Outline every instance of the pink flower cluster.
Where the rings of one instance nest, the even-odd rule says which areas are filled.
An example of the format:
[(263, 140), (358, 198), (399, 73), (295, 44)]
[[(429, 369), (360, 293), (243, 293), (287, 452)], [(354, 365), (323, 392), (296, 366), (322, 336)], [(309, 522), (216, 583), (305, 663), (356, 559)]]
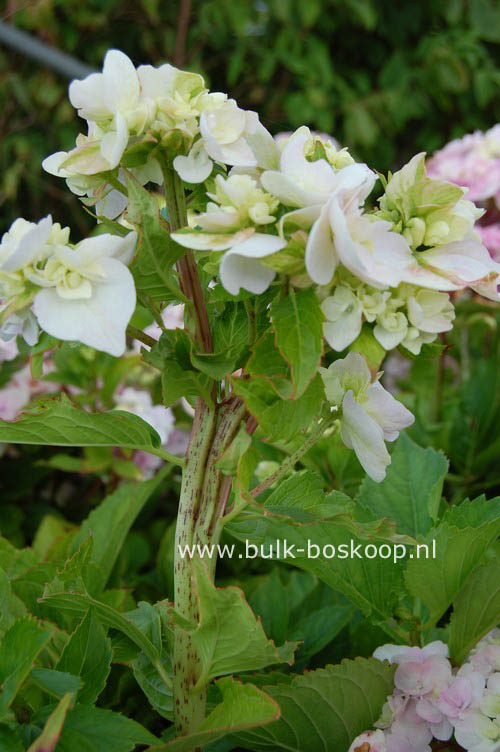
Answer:
[(467, 752), (500, 752), (500, 630), (496, 629), (481, 640), (460, 669), (453, 670), (448, 657), (448, 646), (440, 641), (432, 642), (423, 648), (399, 646), (389, 644), (376, 649), (374, 657), (397, 665), (394, 681), (395, 685), (393, 694), (389, 696), (375, 730), (364, 732), (353, 741), (348, 752), (430, 752), (432, 740), (447, 741), (453, 737)]
[(467, 198), (488, 210), (475, 228), (479, 233), (484, 244), (496, 261), (500, 261), (500, 123), (485, 132), (477, 131), (462, 138), (452, 141), (434, 155), (426, 164), (427, 173), (431, 177), (450, 181), (467, 189)]
[(484, 133), (477, 131), (462, 138), (452, 141), (439, 151), (427, 162), (426, 166), (429, 177), (447, 180), (468, 189), (467, 199), (476, 202), (483, 202), (495, 197), (500, 206), (500, 123)]

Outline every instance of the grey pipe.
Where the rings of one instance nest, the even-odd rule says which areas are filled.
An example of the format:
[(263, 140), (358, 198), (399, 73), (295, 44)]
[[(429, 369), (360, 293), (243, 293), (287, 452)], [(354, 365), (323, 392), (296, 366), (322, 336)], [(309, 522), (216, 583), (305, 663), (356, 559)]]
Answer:
[(83, 78), (96, 70), (74, 57), (58, 50), (11, 25), (0, 20), (0, 42), (17, 51), (40, 62), (44, 65), (71, 79), (78, 78)]

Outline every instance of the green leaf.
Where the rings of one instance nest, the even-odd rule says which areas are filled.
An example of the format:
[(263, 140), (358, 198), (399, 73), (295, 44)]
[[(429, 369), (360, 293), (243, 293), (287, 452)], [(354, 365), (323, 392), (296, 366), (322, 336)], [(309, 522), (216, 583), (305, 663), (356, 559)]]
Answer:
[(57, 706), (47, 720), (41, 735), (37, 738), (26, 752), (54, 752), (60, 738), (62, 730), (68, 710), (73, 698), (73, 694), (69, 693), (62, 698)]
[[(279, 645), (286, 641), (302, 641), (295, 661), (305, 661), (320, 651), (349, 623), (354, 613), (354, 608), (343, 597), (338, 595), (329, 587), (309, 573), (300, 571), (282, 571), (283, 568), (274, 567), (251, 591), (248, 600), (254, 612), (261, 620), (266, 634)], [(255, 580), (254, 576), (249, 584)]]
[[(155, 666), (151, 662), (145, 654), (142, 653), (132, 661), (132, 667), (135, 679), (146, 696), (152, 707), (155, 711), (172, 722), (174, 718), (174, 706), (173, 691), (171, 686), (167, 685)], [(170, 660), (166, 654), (161, 659), (164, 671), (164, 675), (169, 675), (172, 673)]]
[(33, 543), (33, 550), (39, 555), (40, 559), (47, 561), (64, 559), (68, 543), (77, 530), (75, 525), (54, 514), (47, 514), (43, 518), (37, 530)]
[(252, 376), (263, 377), (268, 380), (270, 385), (282, 399), (288, 399), (291, 397), (293, 386), (290, 380), (290, 369), (288, 365), (281, 355), (275, 344), (275, 338), (272, 331), (266, 331), (254, 345), (252, 349), (252, 355), (245, 369), (248, 374)]
[[(57, 752), (132, 752), (137, 745), (157, 745), (159, 740), (138, 723), (117, 713), (108, 710), (78, 704), (68, 712), (57, 747)], [(33, 721), (34, 724), (45, 725), (48, 716), (54, 711), (54, 705), (43, 708)]]
[(12, 593), (12, 586), (4, 570), (0, 566), (0, 636), (8, 629), (12, 626), (16, 619), (24, 615), (26, 611), (23, 604), (17, 599), (16, 595)]
[(80, 678), (69, 673), (63, 672), (58, 670), (42, 668), (34, 668), (31, 673), (31, 678), (41, 689), (59, 699), (68, 693), (76, 694), (81, 688), (82, 684)]
[(262, 691), (251, 684), (242, 684), (229, 678), (219, 680), (216, 684), (222, 694), (222, 702), (216, 706), (195, 731), (185, 736), (177, 738), (163, 746), (150, 748), (149, 752), (164, 750), (168, 752), (190, 752), (194, 749), (200, 748), (229, 734), (255, 727), (260, 727), (275, 720), (279, 717), (280, 710), (278, 704)]
[(22, 413), (20, 418), (12, 422), (0, 421), (0, 442), (60, 446), (108, 446), (142, 450), (156, 455), (163, 456), (160, 437), (152, 427), (139, 417), (127, 412), (115, 410), (102, 413), (90, 413), (74, 406), (66, 396), (62, 394), (61, 398), (43, 400), (29, 412)]
[(448, 464), (444, 456), (430, 447), (423, 449), (412, 441), (406, 434), (402, 433), (397, 441), (385, 479), (378, 484), (366, 476), (357, 498), (358, 503), (367, 508), (377, 518), (387, 516), (396, 521), (399, 533), (405, 533), (415, 536), (427, 533), (437, 517), (444, 481), (448, 468)]
[(19, 549), (12, 545), (9, 541), (4, 538), (0, 537), (0, 565), (10, 580), (24, 573), (38, 562), (38, 557), (32, 548)]
[(215, 677), (247, 670), (259, 669), (272, 664), (285, 663), (293, 663), (293, 656), (297, 643), (286, 644), (279, 648), (267, 638), (260, 622), (256, 619), (241, 590), (235, 587), (216, 588), (212, 583), (203, 564), (198, 562), (196, 566), (196, 583), (198, 598), (199, 621), (197, 627), (191, 634), (192, 643), (200, 659), (202, 675), (198, 683), (200, 687)]
[(191, 361), (196, 368), (212, 378), (220, 379), (236, 370), (241, 365), (239, 361), (247, 346), (249, 335), (249, 325), (247, 313), (244, 306), (240, 303), (227, 305), (221, 315), (215, 318), (211, 323), (213, 334), (213, 352), (209, 353), (191, 352)]
[(126, 172), (126, 177), (129, 197), (128, 218), (137, 225), (139, 236), (137, 254), (130, 268), (134, 277), (137, 291), (148, 295), (153, 301), (162, 302), (184, 299), (179, 287), (173, 268), (174, 263), (185, 253), (185, 249), (180, 246), (171, 239), (167, 223), (163, 219), (160, 214), (160, 208), (156, 196), (143, 188), (131, 173)]
[(473, 571), (480, 563), (485, 553), (500, 533), (500, 497), (487, 502), (482, 496), (474, 501), (465, 501), (460, 506), (450, 508), (438, 526), (434, 528), (421, 540), (427, 547), (432, 556), (423, 558), (410, 558), (405, 575), (407, 585), (412, 595), (420, 599), (428, 607), (429, 615), (426, 626), (433, 626), (455, 599)]
[[(332, 588), (343, 593), (366, 615), (381, 623), (390, 617), (402, 587), (402, 569), (391, 551), (388, 558), (364, 558), (365, 546), (374, 542), (385, 543), (392, 549), (394, 534), (393, 526), (385, 520), (364, 523), (355, 518), (355, 503), (336, 491), (325, 498), (324, 483), (318, 475), (305, 471), (294, 474), (279, 485), (266, 500), (264, 509), (248, 508), (224, 528), (239, 540), (257, 547), (249, 550), (255, 557), (262, 553), (268, 558), (274, 558), (313, 573)], [(289, 552), (284, 551), (286, 542)]]
[(288, 296), (280, 301), (274, 301), (271, 307), (271, 314), (278, 347), (285, 360), (290, 366), (294, 388), (292, 399), (300, 397), (305, 391), (317, 373), (323, 350), (323, 333), (322, 329), (323, 317), (319, 301), (313, 288), (297, 292), (291, 288)]
[(354, 661), (344, 660), (340, 665), (330, 666), (298, 676), (290, 683), (262, 687), (281, 707), (280, 719), (272, 724), (235, 735), (238, 742), (253, 752), (265, 752), (283, 750), (290, 752), (345, 752), (358, 734), (373, 727), (387, 698), (392, 693), (394, 667), (373, 659), (358, 658)]
[(57, 671), (70, 673), (81, 678), (84, 686), (80, 691), (78, 697), (79, 702), (85, 704), (94, 704), (105, 685), (110, 671), (112, 656), (111, 643), (93, 610), (89, 609), (85, 617), (70, 637), (56, 666)]
[(193, 368), (190, 357), (191, 343), (186, 332), (179, 329), (162, 333), (156, 345), (152, 347), (150, 353), (144, 353), (145, 359), (161, 371), (162, 393), (164, 405), (170, 406), (181, 397), (195, 397), (202, 394), (210, 400), (210, 379), (204, 374), (200, 373)]
[(0, 645), (0, 685), (2, 689), (0, 696), (0, 718), (3, 718), (6, 712), (33, 666), (34, 661), (52, 637), (53, 630), (45, 628), (32, 618), (27, 617), (16, 622), (5, 634)]
[(454, 601), (454, 608), (450, 622), (450, 635), (449, 640), (450, 654), (455, 663), (460, 665), (477, 642), (500, 622), (500, 581), (499, 577), (500, 559), (496, 556), (479, 568), (470, 576), (465, 585)]
[(358, 352), (364, 357), (372, 371), (378, 371), (379, 368), (386, 354), (385, 350), (376, 339), (373, 333), (373, 329), (364, 323), (361, 333), (349, 347), (350, 351)]
[(117, 611), (84, 593), (72, 593), (66, 592), (54, 593), (50, 592), (43, 596), (42, 601), (50, 605), (74, 614), (85, 615), (88, 609), (93, 608), (104, 626), (119, 630), (141, 649), (155, 665), (160, 659), (159, 653), (152, 643), (135, 624)]
[(233, 391), (243, 398), (250, 413), (254, 415), (262, 429), (269, 439), (289, 440), (293, 438), (302, 430), (306, 429), (320, 410), (324, 397), (324, 390), (319, 373), (313, 380), (302, 395), (295, 400), (282, 400), (273, 389), (266, 378), (238, 379), (232, 379)]
[(25, 748), (20, 739), (17, 733), (5, 724), (0, 724), (0, 752), (25, 752)]
[(92, 551), (90, 560), (98, 567), (98, 590), (102, 590), (105, 586), (128, 533), (131, 527), (148, 500), (161, 484), (169, 473), (172, 466), (167, 466), (151, 480), (139, 483), (127, 483), (122, 485), (113, 493), (104, 499), (98, 507), (92, 511), (88, 518), (84, 521), (79, 532), (71, 542), (69, 553), (76, 551), (80, 544), (91, 535), (93, 543)]

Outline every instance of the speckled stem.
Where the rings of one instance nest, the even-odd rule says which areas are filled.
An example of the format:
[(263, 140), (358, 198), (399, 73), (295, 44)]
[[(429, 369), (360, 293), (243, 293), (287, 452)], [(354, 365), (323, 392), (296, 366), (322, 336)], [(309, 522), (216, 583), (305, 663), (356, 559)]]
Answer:
[[(174, 559), (175, 609), (178, 615), (192, 623), (196, 623), (198, 615), (193, 569), (193, 560), (188, 556), (181, 556), (180, 551), (196, 543), (195, 536), (195, 527), (201, 501), (203, 483), (215, 428), (215, 413), (200, 398), (197, 404), (190, 443), (183, 474), (177, 521)], [(205, 716), (206, 695), (204, 691), (193, 693), (192, 689), (196, 684), (200, 674), (199, 658), (193, 648), (189, 632), (176, 625), (174, 640), (173, 683), (175, 723), (178, 735), (185, 735), (197, 728)]]

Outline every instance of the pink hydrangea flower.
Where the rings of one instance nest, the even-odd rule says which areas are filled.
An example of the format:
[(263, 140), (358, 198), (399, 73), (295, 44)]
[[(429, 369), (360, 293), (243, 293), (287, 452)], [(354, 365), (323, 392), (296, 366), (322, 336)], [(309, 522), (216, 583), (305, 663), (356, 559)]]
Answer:
[(434, 155), (427, 163), (427, 173), (431, 177), (450, 181), (468, 189), (467, 198), (473, 201), (484, 201), (496, 196), (500, 190), (500, 130), (498, 125), (484, 133), (477, 131), (462, 138), (452, 141)]
[(351, 745), (348, 752), (387, 752), (385, 737), (382, 731), (378, 730), (364, 732), (356, 738)]
[(495, 261), (500, 261), (500, 222), (496, 222), (488, 225), (476, 225), (475, 229), (480, 235), (483, 243), (488, 250)]

